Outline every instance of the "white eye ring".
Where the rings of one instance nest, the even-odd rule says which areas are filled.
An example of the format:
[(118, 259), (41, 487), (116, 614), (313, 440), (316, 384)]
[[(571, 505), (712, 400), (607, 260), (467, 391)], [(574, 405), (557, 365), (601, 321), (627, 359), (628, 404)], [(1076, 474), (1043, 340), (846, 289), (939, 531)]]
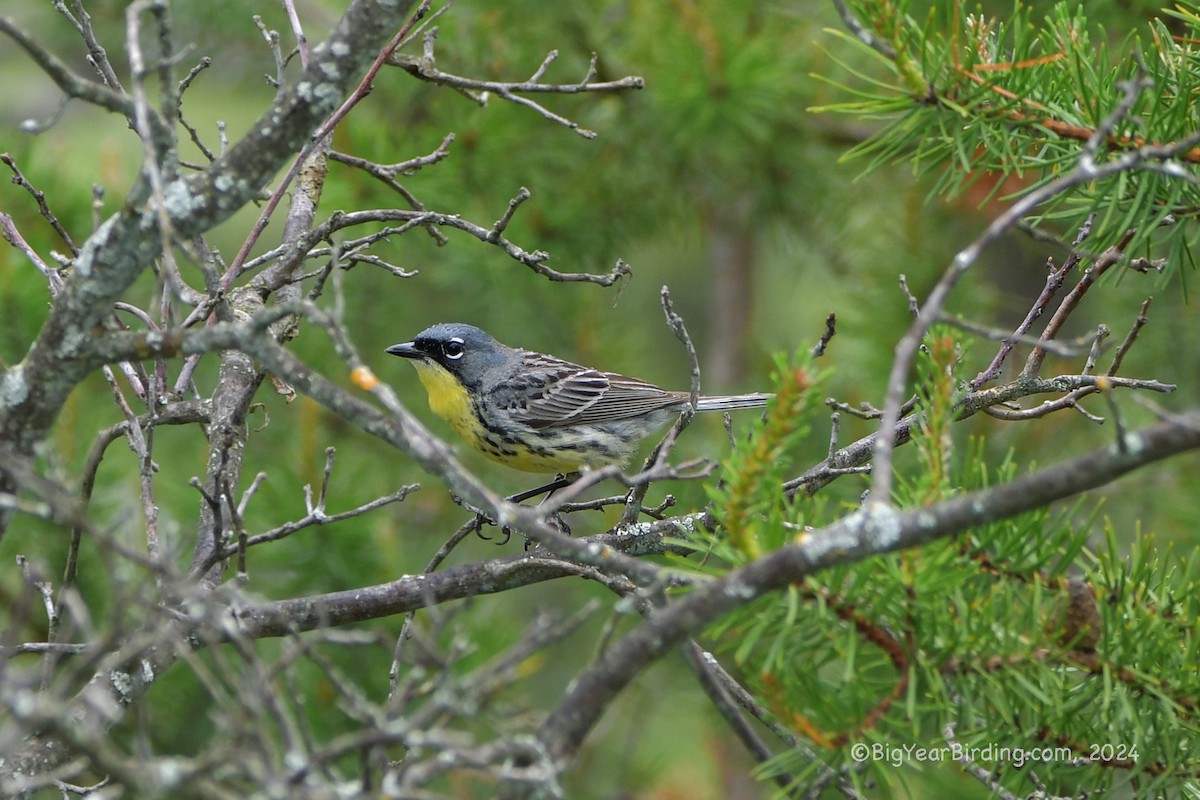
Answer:
[(463, 339), (457, 337), (453, 337), (446, 342), (443, 346), (443, 354), (449, 359), (456, 360), (461, 359), (465, 352)]

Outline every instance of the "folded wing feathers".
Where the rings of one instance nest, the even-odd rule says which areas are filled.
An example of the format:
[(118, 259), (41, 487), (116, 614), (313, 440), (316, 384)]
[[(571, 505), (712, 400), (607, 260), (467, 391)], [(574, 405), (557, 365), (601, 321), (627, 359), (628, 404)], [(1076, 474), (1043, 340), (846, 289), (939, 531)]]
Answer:
[(774, 395), (767, 393), (750, 393), (741, 395), (700, 397), (697, 402), (697, 410), (702, 412), (711, 411), (724, 411), (749, 408), (763, 407)]
[[(560, 425), (587, 424), (633, 417), (662, 408), (684, 404), (689, 400), (689, 393), (667, 391), (647, 382), (614, 373), (604, 373), (531, 351), (524, 351), (522, 355), (529, 393), (520, 392), (523, 401), (520, 407), (510, 406), (510, 410), (518, 414), (526, 424), (538, 428)], [(698, 411), (721, 411), (764, 406), (773, 395), (760, 393), (746, 395), (701, 397), (697, 405)]]

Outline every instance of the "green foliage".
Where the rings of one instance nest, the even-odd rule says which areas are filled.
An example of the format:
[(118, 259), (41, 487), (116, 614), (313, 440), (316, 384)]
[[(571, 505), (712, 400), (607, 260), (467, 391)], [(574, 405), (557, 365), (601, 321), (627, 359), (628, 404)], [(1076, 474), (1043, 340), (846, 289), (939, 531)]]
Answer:
[[(1174, 265), (1183, 257), (1196, 229), (1190, 224), (1161, 229), (1168, 221), (1191, 220), (1200, 204), (1200, 188), (1187, 172), (1200, 158), (1192, 134), (1200, 125), (1200, 113), (1191, 90), (1200, 78), (1196, 46), (1200, 17), (1183, 6), (1169, 13), (1175, 22), (1160, 18), (1150, 21), (1143, 32), (1110, 45), (1102, 30), (1085, 16), (1083, 5), (1059, 3), (1045, 13), (1018, 2), (1005, 18), (989, 17), (980, 8), (968, 13), (957, 3), (936, 3), (922, 20), (909, 16), (909, 3), (854, 4), (865, 26), (884, 43), (877, 49), (844, 33), (834, 34), (844, 43), (836, 57), (853, 79), (836, 84), (856, 98), (816, 108), (885, 120), (883, 128), (847, 153), (847, 158), (867, 158), (869, 171), (896, 162), (909, 162), (915, 171), (933, 175), (929, 196), (953, 197), (985, 178), (992, 187), (985, 195), (1009, 199), (1034, 191), (1072, 170), (1089, 151), (1098, 165), (1124, 160), (1146, 144), (1172, 150), (1169, 159), (1148, 169), (1120, 172), (1072, 187), (1048, 201), (1031, 221), (1056, 221), (1069, 230), (1090, 214), (1096, 214), (1095, 246), (1098, 250), (1132, 234), (1132, 251), (1153, 251)], [(1146, 82), (1134, 92), (1127, 88), (1140, 81)]]
[(927, 357), (917, 360), (918, 382), (918, 395), (924, 414), (921, 432), (915, 439), (914, 444), (919, 456), (920, 468), (918, 475), (924, 486), (924, 504), (930, 504), (945, 497), (958, 485), (951, 473), (952, 441), (951, 428), (957, 388), (955, 370), (962, 357), (962, 345), (950, 330), (938, 326), (931, 330), (922, 354)]
[[(909, 779), (944, 788), (955, 784), (956, 755), (963, 753), (1011, 792), (1025, 792), (1030, 770), (1055, 793), (1105, 793), (1133, 785), (1144, 797), (1178, 785), (1179, 776), (1196, 771), (1200, 730), (1195, 718), (1200, 679), (1197, 672), (1200, 553), (1192, 549), (1183, 558), (1157, 548), (1150, 537), (1136, 536), (1125, 553), (1112, 526), (1076, 506), (1058, 512), (1042, 509), (919, 549), (828, 570), (733, 613), (708, 632), (773, 717), (807, 743), (761, 767), (762, 776), (790, 774), (801, 786), (820, 779), (824, 768), (845, 769), (862, 791), (868, 779), (896, 790)], [(950, 435), (960, 344), (949, 329), (934, 328), (919, 365), (922, 424), (913, 444), (920, 458), (901, 480), (894, 499), (898, 507), (922, 507), (954, 493), (1007, 483), (1019, 470), (1011, 457), (990, 464), (982, 439), (956, 454)], [(800, 519), (817, 528), (831, 521), (830, 510), (816, 503), (802, 510), (784, 500), (770, 467), (772, 445), (794, 431), (780, 422), (782, 398), (753, 438), (727, 460), (722, 487), (713, 493), (714, 512), (730, 531), (708, 544), (710, 554), (737, 564), (796, 535)]]
[(723, 535), (738, 553), (734, 563), (752, 560), (778, 547), (789, 539), (785, 531), (795, 526), (793, 506), (778, 489), (786, 478), (790, 464), (787, 455), (807, 432), (815, 411), (815, 382), (811, 357), (798, 358), (791, 362), (779, 357), (773, 379), (776, 395), (770, 403), (762, 424), (746, 442), (736, 443), (732, 453), (723, 463), (720, 482), (707, 488)]

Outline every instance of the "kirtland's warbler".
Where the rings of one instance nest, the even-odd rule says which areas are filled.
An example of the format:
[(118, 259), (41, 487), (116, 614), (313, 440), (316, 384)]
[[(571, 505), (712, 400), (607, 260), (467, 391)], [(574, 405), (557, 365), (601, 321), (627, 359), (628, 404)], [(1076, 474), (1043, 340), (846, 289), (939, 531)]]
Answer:
[[(667, 391), (641, 380), (588, 368), (552, 356), (506, 346), (478, 327), (459, 323), (441, 323), (424, 330), (413, 340), (386, 348), (388, 353), (410, 359), (427, 393), (431, 409), (449, 423), (468, 443), (495, 461), (528, 472), (566, 474), (580, 469), (627, 462), (640, 440), (677, 418), (689, 402), (689, 393)], [(764, 406), (772, 395), (759, 393), (731, 396), (698, 397), (697, 411), (721, 411)]]

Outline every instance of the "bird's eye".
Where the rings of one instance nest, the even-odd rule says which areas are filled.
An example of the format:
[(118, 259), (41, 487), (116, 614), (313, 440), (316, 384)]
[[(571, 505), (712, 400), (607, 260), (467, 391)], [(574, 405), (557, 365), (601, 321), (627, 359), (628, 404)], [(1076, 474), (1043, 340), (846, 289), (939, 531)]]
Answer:
[(462, 339), (455, 337), (450, 339), (443, 344), (442, 349), (444, 356), (449, 359), (456, 360), (462, 358), (464, 351), (464, 344)]

